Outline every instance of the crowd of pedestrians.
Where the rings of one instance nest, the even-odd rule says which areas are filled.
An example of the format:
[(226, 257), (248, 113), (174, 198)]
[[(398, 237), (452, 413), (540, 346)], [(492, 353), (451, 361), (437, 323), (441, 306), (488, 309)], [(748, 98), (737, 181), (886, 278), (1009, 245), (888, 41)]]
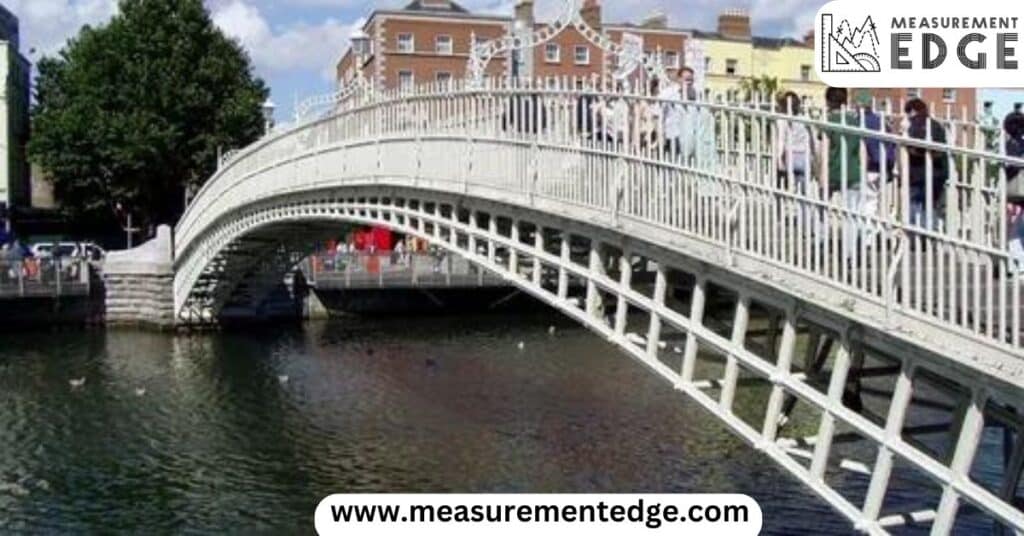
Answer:
[[(979, 122), (968, 137), (961, 134), (957, 147), (950, 142), (958, 137), (951, 130), (965, 126), (934, 117), (927, 103), (919, 98), (910, 99), (900, 110), (883, 112), (875, 108), (876, 100), (869, 90), (826, 89), (824, 111), (812, 115), (799, 95), (788, 91), (771, 103), (776, 113), (764, 124), (777, 174), (777, 187), (815, 200), (817, 206), (828, 204), (844, 208), (844, 214), (830, 219), (841, 228), (843, 255), (849, 258), (858, 247), (874, 247), (880, 217), (928, 231), (952, 233), (945, 209), (964, 202), (946, 196), (958, 194), (954, 180), (966, 182), (977, 167), (984, 167), (988, 186), (999, 184), (999, 174), (1004, 172), (1009, 215), (1007, 240), (1015, 257), (1024, 264), (1024, 172), (1020, 167), (998, 162), (996, 155), (1024, 158), (1024, 113), (1019, 106), (1001, 122)], [(684, 66), (663, 80), (652, 80), (643, 92), (648, 98), (623, 97), (623, 82), (616, 83), (617, 91), (598, 99), (583, 100), (577, 113), (579, 130), (597, 142), (683, 162), (693, 167), (751, 165), (732, 154), (750, 146), (754, 120), (745, 125), (728, 121), (725, 113), (716, 114), (716, 106), (699, 105), (693, 70)], [(965, 166), (959, 149), (972, 149), (975, 138), (982, 140), (995, 163), (982, 161)], [(827, 233), (822, 209), (801, 208), (814, 234)], [(821, 117), (825, 124), (810, 117)]]

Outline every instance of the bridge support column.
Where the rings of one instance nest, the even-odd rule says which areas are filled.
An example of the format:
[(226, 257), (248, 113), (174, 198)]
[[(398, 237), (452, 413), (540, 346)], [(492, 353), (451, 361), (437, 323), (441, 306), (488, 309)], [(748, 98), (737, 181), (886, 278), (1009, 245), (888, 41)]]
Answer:
[(109, 324), (139, 324), (165, 328), (173, 327), (175, 323), (173, 290), (174, 282), (172, 232), (169, 226), (161, 226), (154, 239), (137, 248), (108, 254), (104, 267), (103, 277), (106, 290), (105, 305), (105, 321)]
[[(691, 330), (687, 334), (686, 342), (682, 364), (680, 382), (684, 384), (692, 383), (695, 370), (699, 344), (697, 337)], [(702, 326), (703, 322), (707, 287), (707, 278), (698, 275), (691, 300), (690, 323), (692, 327)]]
[[(851, 364), (851, 347), (848, 333), (844, 333), (834, 363), (827, 395), (830, 407), (842, 406), (842, 398), (844, 393)], [(835, 430), (835, 417), (826, 407), (822, 414), (810, 471), (813, 478), (817, 480), (823, 480)]]
[(619, 258), (619, 262), (620, 278), (619, 283), (620, 291), (617, 299), (615, 323), (614, 327), (616, 335), (620, 337), (624, 336), (627, 325), (628, 315), (628, 303), (625, 296), (625, 292), (631, 288), (632, 282), (632, 264), (631, 260), (632, 254), (628, 251), (623, 251)]
[[(953, 474), (953, 482), (966, 482), (981, 438), (984, 426), (984, 413), (987, 396), (984, 388), (974, 388), (972, 395), (972, 399), (965, 412), (961, 426), (952, 428), (959, 430), (950, 470)], [(946, 484), (943, 491), (935, 520), (932, 526), (932, 535), (942, 535), (950, 533), (959, 505), (959, 496), (952, 484)]]
[(561, 245), (560, 256), (562, 265), (559, 267), (558, 292), (558, 299), (562, 301), (566, 300), (568, 296), (569, 274), (566, 267), (571, 262), (570, 253), (570, 236), (563, 232), (561, 239)]
[(650, 321), (647, 340), (646, 356), (649, 360), (653, 361), (657, 359), (661, 335), (662, 321), (661, 312), (665, 305), (665, 300), (667, 292), (667, 270), (660, 262), (657, 267), (655, 285), (653, 296), (654, 307), (650, 314)]
[[(739, 376), (739, 363), (735, 354), (731, 351), (727, 358), (720, 401), (720, 407), (727, 412), (731, 412)], [(749, 321), (750, 298), (744, 295), (740, 295), (736, 307), (733, 329), (731, 340), (734, 348), (743, 349)]]
[(475, 211), (470, 211), (469, 218), (469, 225), (472, 231), (468, 236), (468, 249), (471, 255), (474, 256), (478, 254), (477, 240), (475, 231), (479, 230), (479, 221), (478, 212), (474, 210)]
[(780, 381), (791, 374), (792, 361), (795, 352), (797, 315), (795, 311), (791, 308), (785, 313), (782, 341), (778, 351), (778, 357), (775, 373), (777, 377), (772, 378), (773, 385), (767, 408), (762, 434), (766, 442), (772, 443), (776, 441), (779, 427), (783, 404), (785, 399), (785, 391), (781, 386)]
[(539, 254), (544, 252), (544, 247), (543, 228), (539, 225), (535, 227), (534, 245), (535, 253), (533, 257), (533, 263), (532, 282), (537, 288), (541, 287), (543, 282), (542, 280), (543, 266)]
[(490, 214), (488, 218), (488, 229), (489, 233), (488, 238), (488, 262), (493, 265), (496, 262), (497, 246), (494, 238), (498, 236), (497, 219), (493, 214)]
[[(586, 292), (586, 311), (591, 317), (598, 318), (602, 318), (603, 314), (603, 301), (599, 292), (597, 284), (592, 277), (587, 279)], [(605, 276), (604, 256), (601, 244), (596, 241), (592, 243), (589, 255), (589, 271), (592, 276)]]
[(514, 278), (518, 278), (519, 274), (518, 250), (517, 247), (520, 243), (520, 235), (519, 222), (513, 219), (511, 222), (510, 237), (514, 247), (509, 249), (509, 272)]
[(442, 242), (441, 226), (438, 222), (444, 221), (442, 210), (442, 207), (440, 203), (434, 203), (434, 213), (433, 236), (437, 244)]
[(899, 440), (904, 425), (906, 414), (912, 398), (912, 379), (915, 368), (913, 362), (905, 361), (897, 378), (884, 433), (885, 443), (879, 444), (879, 450), (867, 493), (863, 510), (865, 517), (869, 520), (877, 520), (880, 514), (886, 492), (893, 468), (894, 456), (892, 450), (885, 445)]

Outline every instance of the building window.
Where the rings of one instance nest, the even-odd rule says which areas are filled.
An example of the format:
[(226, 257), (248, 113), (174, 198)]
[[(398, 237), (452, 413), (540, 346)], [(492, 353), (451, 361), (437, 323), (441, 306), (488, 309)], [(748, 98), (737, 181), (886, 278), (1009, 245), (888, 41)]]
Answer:
[(713, 65), (713, 62), (711, 57), (705, 57), (704, 62), (704, 69), (705, 73), (711, 73)]
[(413, 34), (404, 33), (406, 34), (399, 34), (397, 38), (397, 46), (398, 52), (403, 53), (413, 53), (415, 50), (414, 38)]
[(906, 90), (907, 98), (909, 99), (920, 98), (921, 94), (920, 88), (909, 88)]
[(734, 59), (727, 59), (726, 64), (726, 70), (725, 74), (728, 76), (736, 76), (738, 73), (738, 61)]
[(802, 65), (800, 73), (800, 79), (805, 82), (811, 80), (811, 65)]
[(586, 46), (580, 45), (575, 46), (574, 57), (576, 65), (590, 65), (590, 49)]
[(680, 56), (678, 52), (673, 51), (669, 51), (664, 53), (664, 65), (669, 68), (677, 69), (680, 67), (679, 60)]
[(943, 98), (944, 102), (949, 103), (956, 103), (957, 93), (956, 89), (947, 88), (943, 90)]
[(452, 79), (452, 74), (449, 72), (441, 71), (436, 72), (436, 81), (442, 83), (449, 83)]
[(545, 61), (549, 63), (560, 63), (560, 48), (558, 44), (550, 43), (545, 46)]
[(440, 35), (436, 37), (435, 46), (436, 53), (442, 55), (453, 55), (453, 48), (452, 37), (449, 35)]
[(399, 84), (399, 88), (405, 90), (413, 88), (415, 82), (413, 72), (408, 70), (403, 70), (398, 72)]

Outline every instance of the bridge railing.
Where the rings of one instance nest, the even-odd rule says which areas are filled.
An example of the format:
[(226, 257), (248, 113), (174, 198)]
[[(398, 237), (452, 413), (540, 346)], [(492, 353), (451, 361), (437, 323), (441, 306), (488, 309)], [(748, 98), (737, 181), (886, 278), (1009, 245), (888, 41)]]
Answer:
[(839, 297), (850, 294), (879, 303), (892, 313), (906, 314), (999, 345), (1020, 349), (1021, 265), (1011, 251), (1019, 246), (1007, 215), (1007, 182), (1024, 162), (985, 148), (982, 127), (949, 121), (943, 137), (938, 124), (926, 120), (906, 130), (906, 118), (845, 108), (818, 114), (763, 98), (742, 104), (660, 98), (643, 89), (596, 87), (564, 79), (539, 83), (488, 82), (485, 87), (469, 87), (457, 82), (390, 91), (339, 105), (338, 113), (264, 140), (242, 151), (203, 188), (177, 228), (178, 259), (187, 254), (196, 237), (216, 218), (275, 193), (352, 180), (405, 179), (413, 187), (423, 178), (452, 189), (479, 187), (527, 194), (604, 211), (610, 222), (635, 221), (723, 247), (727, 252), (784, 267), (832, 286)]
[(436, 253), (390, 251), (377, 253), (361, 252), (317, 253), (310, 258), (308, 279), (322, 289), (405, 288), (508, 286), (501, 278), (485, 272), (466, 261), (441, 252)]
[(72, 296), (84, 296), (90, 293), (90, 263), (81, 259), (45, 259), (29, 258), (18, 260), (0, 260), (0, 300), (7, 299)]

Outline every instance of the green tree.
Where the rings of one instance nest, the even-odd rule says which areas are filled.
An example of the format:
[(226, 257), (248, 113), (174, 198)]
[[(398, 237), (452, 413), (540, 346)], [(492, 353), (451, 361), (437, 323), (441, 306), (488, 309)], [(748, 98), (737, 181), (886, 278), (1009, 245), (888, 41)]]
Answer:
[(55, 58), (44, 58), (39, 64), (29, 155), (49, 172), (56, 196), (73, 221), (111, 224), (119, 216), (116, 208), (120, 203), (142, 226), (175, 222), (183, 211), (185, 188), (198, 188), (215, 170), (218, 147), (239, 147), (257, 140), (263, 132), (261, 106), (269, 94), (264, 82), (254, 76), (250, 60), (240, 45), (215, 28), (201, 0), (121, 0), (119, 12), (107, 25), (96, 28), (84, 27)]
[(741, 90), (744, 94), (746, 100), (751, 101), (758, 97), (764, 100), (778, 96), (784, 91), (778, 78), (765, 75), (758, 77), (747, 77), (741, 80), (739, 85)]

